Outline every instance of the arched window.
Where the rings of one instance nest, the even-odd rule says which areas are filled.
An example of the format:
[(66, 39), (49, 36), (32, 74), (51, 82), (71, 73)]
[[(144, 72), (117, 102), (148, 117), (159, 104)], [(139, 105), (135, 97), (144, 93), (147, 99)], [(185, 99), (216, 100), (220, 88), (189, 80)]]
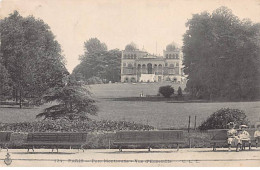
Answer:
[(137, 69), (139, 73), (141, 70), (141, 64), (138, 64)]
[(169, 67), (174, 67), (174, 64), (170, 64)]
[(149, 63), (147, 65), (147, 70), (148, 74), (152, 74), (152, 65), (153, 64)]
[(133, 66), (130, 62), (128, 65), (129, 68), (132, 68)]
[(165, 63), (166, 68), (168, 65), (168, 63)]
[(168, 59), (168, 54), (166, 54), (166, 58)]
[(129, 82), (127, 81), (129, 80), (127, 76), (125, 79), (125, 82)]

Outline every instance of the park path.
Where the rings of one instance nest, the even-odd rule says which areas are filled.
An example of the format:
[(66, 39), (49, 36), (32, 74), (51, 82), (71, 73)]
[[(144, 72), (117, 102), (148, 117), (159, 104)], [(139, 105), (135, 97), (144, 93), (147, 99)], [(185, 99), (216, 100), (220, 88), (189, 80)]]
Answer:
[[(152, 149), (150, 153), (143, 149), (128, 149), (122, 152), (118, 152), (118, 150), (112, 149), (107, 149), (85, 150), (85, 152), (75, 150), (63, 149), (59, 150), (59, 153), (51, 153), (49, 149), (36, 149), (34, 153), (27, 153), (27, 150), (23, 149), (10, 149), (9, 152), (12, 163), (8, 166), (80, 166), (153, 166), (239, 166), (260, 167), (260, 149), (253, 148), (251, 151), (231, 152), (227, 152), (226, 148), (217, 150), (217, 152), (212, 152), (211, 148), (197, 148), (195, 149), (180, 149), (178, 152), (173, 149)], [(4, 159), (6, 159), (7, 151), (3, 149), (0, 153), (0, 167), (5, 167)]]

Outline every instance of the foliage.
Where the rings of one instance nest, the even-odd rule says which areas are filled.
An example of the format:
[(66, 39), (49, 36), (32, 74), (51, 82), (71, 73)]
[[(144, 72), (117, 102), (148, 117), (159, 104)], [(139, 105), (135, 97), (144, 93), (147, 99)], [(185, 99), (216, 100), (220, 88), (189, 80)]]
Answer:
[[(120, 81), (120, 72), (121, 56), (121, 52), (117, 49), (112, 50), (108, 51), (102, 46), (105, 46), (104, 43), (100, 43), (98, 39), (94, 38), (93, 38), (85, 42), (85, 51), (84, 55), (80, 56), (80, 60), (81, 60), (80, 64), (74, 69), (72, 74), (76, 74), (80, 73), (82, 75), (83, 79), (89, 81), (89, 79), (93, 81), (92, 77), (99, 77), (102, 81), (106, 82), (110, 81), (112, 82), (116, 82)], [(95, 43), (98, 41), (99, 43)], [(94, 45), (90, 44), (95, 44), (95, 47)]]
[(12, 82), (10, 76), (10, 75), (5, 67), (2, 63), (1, 56), (0, 57), (0, 101), (5, 99), (6, 97), (11, 96), (12, 90)]
[(136, 44), (132, 42), (132, 43), (129, 44), (125, 46), (125, 50), (128, 51), (134, 51), (138, 49)]
[(53, 101), (57, 102), (57, 104), (45, 109), (43, 113), (38, 114), (37, 117), (41, 117), (48, 118), (50, 117), (55, 119), (61, 117), (67, 117), (72, 120), (77, 119), (88, 119), (87, 114), (94, 115), (98, 114), (97, 113), (97, 106), (93, 104), (96, 102), (92, 99), (91, 94), (88, 88), (87, 87), (80, 84), (78, 84), (73, 80), (68, 79), (70, 80), (68, 82), (65, 86), (61, 87), (56, 87), (49, 90), (49, 91), (44, 97), (45, 102), (53, 102)]
[(43, 120), (41, 120), (30, 122), (8, 123), (0, 123), (0, 131), (4, 131), (25, 132), (97, 132), (95, 131), (102, 132), (113, 132), (121, 130), (149, 130), (154, 129), (154, 127), (147, 125), (140, 124), (132, 122), (122, 121), (103, 120), (99, 121), (87, 119), (85, 120), (76, 119), (78, 120), (72, 120), (67, 117), (62, 117), (55, 119), (51, 118), (47, 118)]
[(243, 110), (235, 109), (223, 108), (213, 113), (207, 120), (202, 123), (199, 127), (200, 130), (215, 129), (223, 129), (227, 128), (227, 124), (230, 122), (234, 122), (237, 126), (244, 124), (248, 124), (249, 122), (246, 115)]
[(179, 85), (177, 92), (179, 97), (183, 96), (182, 89)]
[(99, 77), (94, 76), (92, 77), (87, 80), (87, 84), (103, 84), (102, 78), (101, 80)]
[(90, 38), (89, 40), (84, 43), (85, 53), (85, 54), (87, 53), (89, 54), (97, 52), (107, 51), (107, 47), (105, 43), (101, 43), (100, 40), (99, 40), (96, 38)]
[(3, 64), (9, 72), (13, 87), (15, 88), (17, 94), (19, 93), (21, 99), (26, 98), (39, 98), (50, 88), (63, 84), (62, 80), (67, 73), (68, 73), (64, 65), (64, 57), (61, 53), (61, 48), (50, 30), (49, 26), (42, 21), (43, 20), (35, 19), (33, 16), (25, 17), (20, 16), (18, 12), (16, 11), (1, 21), (0, 29), (1, 35), (1, 51), (3, 54)]
[(161, 86), (159, 89), (159, 93), (163, 95), (164, 97), (169, 98), (173, 93), (174, 95), (174, 88), (169, 85), (165, 86)]
[(188, 28), (183, 38), (184, 42), (183, 50), (184, 56), (184, 73), (188, 75), (187, 89), (192, 96), (196, 98), (213, 99), (244, 100), (250, 100), (259, 97), (260, 82), (259, 78), (260, 64), (260, 45), (259, 41), (260, 33), (260, 24), (254, 24), (248, 20), (240, 20), (235, 16), (233, 15), (231, 10), (224, 7), (220, 7), (211, 14), (206, 12), (200, 14), (196, 14), (185, 24)]

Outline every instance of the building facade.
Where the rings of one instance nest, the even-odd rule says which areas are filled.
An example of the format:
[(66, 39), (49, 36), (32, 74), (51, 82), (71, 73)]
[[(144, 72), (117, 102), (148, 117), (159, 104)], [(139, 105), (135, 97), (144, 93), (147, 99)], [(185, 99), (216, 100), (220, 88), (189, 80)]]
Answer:
[(173, 48), (175, 49), (167, 50), (163, 50), (163, 56), (152, 55), (147, 52), (143, 50), (136, 50), (130, 51), (124, 50), (122, 51), (121, 68), (121, 82), (156, 82), (169, 81), (181, 83), (185, 81), (185, 77), (183, 73), (182, 62), (183, 56), (179, 48)]

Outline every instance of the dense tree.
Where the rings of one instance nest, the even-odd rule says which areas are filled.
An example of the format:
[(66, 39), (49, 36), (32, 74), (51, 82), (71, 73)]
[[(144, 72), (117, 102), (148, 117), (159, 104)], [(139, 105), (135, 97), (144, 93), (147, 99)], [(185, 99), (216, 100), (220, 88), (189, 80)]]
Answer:
[(46, 102), (51, 102), (55, 101), (56, 104), (50, 107), (45, 109), (42, 113), (38, 114), (37, 117), (52, 118), (56, 119), (58, 118), (65, 117), (70, 119), (71, 120), (82, 120), (89, 119), (87, 115), (96, 115), (97, 113), (97, 106), (93, 104), (96, 102), (92, 99), (91, 94), (89, 90), (86, 86), (83, 86), (77, 82), (76, 81), (73, 76), (69, 76), (68, 80), (65, 86), (61, 87), (56, 87), (51, 89), (47, 92), (43, 98)]
[(223, 99), (236, 100), (234, 99), (242, 100), (253, 99), (259, 96), (259, 92), (260, 50), (259, 40), (260, 30), (260, 24), (254, 24), (248, 20), (240, 20), (231, 13), (233, 12), (225, 7), (220, 7), (211, 14), (206, 12), (200, 14), (196, 14), (188, 21), (186, 25), (188, 28), (184, 36), (184, 44), (183, 48), (184, 58), (184, 71), (188, 76), (187, 89), (193, 97), (212, 99), (222, 98)]
[(19, 93), (20, 101), (24, 98), (30, 99), (31, 98), (40, 98), (47, 90), (63, 83), (62, 80), (64, 76), (68, 73), (64, 65), (64, 57), (61, 53), (61, 48), (50, 30), (49, 26), (42, 21), (43, 20), (35, 19), (33, 16), (25, 17), (20, 16), (18, 12), (16, 11), (8, 17), (2, 20), (0, 27), (1, 36), (2, 40), (1, 47), (3, 55), (3, 63), (9, 73), (13, 83), (16, 93)]
[(95, 38), (90, 38), (89, 40), (84, 43), (85, 53), (85, 55), (88, 54), (99, 52), (107, 51), (107, 47), (105, 43), (101, 43), (99, 39)]
[(118, 49), (107, 51), (105, 47), (106, 47), (106, 45), (95, 38), (92, 38), (85, 42), (85, 51), (84, 55), (80, 56), (81, 61), (79, 65), (77, 65), (72, 74), (81, 74), (83, 79), (84, 80), (88, 82), (90, 78), (95, 77), (97, 77), (102, 80), (107, 82), (108, 81), (116, 82), (120, 80), (120, 69), (121, 57), (121, 53)]
[(161, 94), (166, 98), (170, 98), (171, 95), (174, 94), (174, 88), (172, 86), (168, 85), (166, 86), (161, 86), (159, 89), (159, 93)]
[(243, 110), (235, 109), (223, 108), (219, 110), (210, 115), (207, 120), (202, 123), (199, 127), (200, 130), (217, 129), (223, 129), (228, 128), (227, 125), (229, 122), (233, 122), (236, 124), (237, 128), (238, 126), (243, 124), (248, 125), (249, 123), (249, 122), (246, 115)]
[(183, 96), (182, 89), (179, 85), (177, 92), (178, 96), (181, 97)]
[(12, 82), (10, 76), (10, 75), (5, 67), (2, 63), (2, 60), (0, 55), (0, 101), (5, 99), (11, 96), (12, 92)]

